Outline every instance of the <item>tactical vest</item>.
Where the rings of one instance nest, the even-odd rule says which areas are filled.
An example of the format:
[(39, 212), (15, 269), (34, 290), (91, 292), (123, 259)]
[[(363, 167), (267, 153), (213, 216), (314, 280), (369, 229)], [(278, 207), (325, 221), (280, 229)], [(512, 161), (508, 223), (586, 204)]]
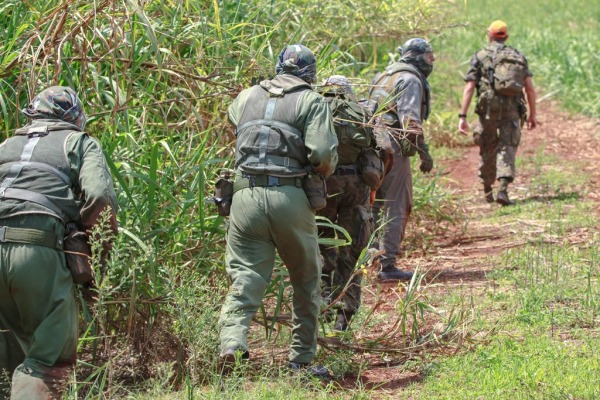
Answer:
[(76, 187), (77, 178), (72, 175), (66, 151), (66, 143), (68, 138), (74, 135), (82, 137), (86, 133), (69, 130), (56, 130), (50, 125), (32, 127), (25, 133), (17, 135), (6, 140), (0, 148), (0, 214), (4, 217), (9, 217), (21, 214), (47, 214), (59, 218), (65, 223), (78, 220), (82, 202), (75, 197), (81, 192)]
[(245, 103), (243, 112), (236, 128), (236, 160), (235, 167), (240, 169), (243, 173), (259, 175), (264, 174), (276, 176), (300, 176), (306, 174), (305, 167), (308, 163), (304, 142), (303, 127), (298, 124), (296, 116), (299, 99), (306, 90), (312, 90), (308, 84), (295, 90), (277, 95), (271, 93), (258, 85), (253, 87)]
[(373, 135), (372, 128), (367, 125), (371, 117), (368, 110), (356, 102), (349, 100), (339, 96), (324, 96), (327, 102), (334, 118), (334, 126), (338, 140), (338, 165), (354, 165), (358, 157), (362, 150), (372, 145), (372, 139)]
[(430, 113), (430, 87), (424, 75), (413, 65), (401, 62), (397, 62), (387, 67), (384, 72), (376, 76), (369, 91), (369, 98), (385, 108), (389, 114), (393, 114), (396, 119), (395, 110), (396, 100), (401, 94), (396, 91), (395, 83), (400, 73), (407, 72), (411, 73), (419, 78), (422, 84), (424, 94), (422, 99), (421, 110), (421, 115), (424, 121), (427, 119)]

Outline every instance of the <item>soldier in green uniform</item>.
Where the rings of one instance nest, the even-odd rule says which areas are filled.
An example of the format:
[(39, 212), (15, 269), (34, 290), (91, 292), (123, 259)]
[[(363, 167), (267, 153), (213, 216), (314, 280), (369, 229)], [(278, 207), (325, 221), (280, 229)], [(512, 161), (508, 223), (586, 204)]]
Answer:
[[(325, 301), (337, 314), (334, 330), (343, 331), (347, 329), (349, 322), (360, 306), (362, 271), (356, 271), (356, 264), (361, 252), (367, 246), (371, 231), (371, 217), (369, 199), (371, 187), (364, 182), (360, 159), (367, 149), (374, 149), (375, 145), (372, 128), (368, 125), (373, 113), (357, 101), (346, 76), (335, 75), (328, 78), (318, 91), (323, 95), (330, 106), (338, 139), (338, 164), (336, 170), (327, 180), (328, 199), (326, 207), (318, 212), (347, 231), (352, 241), (349, 245), (340, 247), (321, 245), (321, 253), (324, 259), (322, 295)], [(319, 236), (328, 238), (335, 237), (334, 229), (324, 226), (319, 228)]]
[[(492, 184), (498, 179), (499, 187), (495, 201), (504, 206), (515, 204), (508, 197), (508, 186), (515, 178), (515, 158), (521, 135), (521, 125), (526, 113), (523, 94), (524, 88), (529, 108), (527, 123), (528, 129), (533, 129), (537, 126), (536, 103), (536, 95), (532, 79), (533, 75), (529, 69), (526, 58), (515, 49), (505, 45), (508, 36), (506, 22), (497, 19), (488, 28), (489, 45), (473, 55), (470, 62), (470, 67), (464, 78), (466, 82), (459, 117), (459, 130), (464, 134), (468, 134), (467, 112), (475, 89), (477, 89), (477, 103), (476, 112), (479, 117), (479, 124), (474, 131), (474, 141), (480, 148), (479, 178), (483, 184), (484, 195), (487, 202), (494, 202)], [(506, 49), (512, 50), (514, 59), (510, 64), (512, 69), (524, 77), (523, 84), (514, 96), (501, 95), (494, 87), (494, 58)], [(517, 70), (521, 66), (522, 71)]]
[(293, 289), (292, 340), (289, 356), (289, 367), (296, 370), (307, 369), (316, 375), (327, 374), (327, 369), (310, 367), (317, 348), (317, 322), (320, 305), (320, 290), (319, 286), (321, 270), (315, 216), (303, 187), (308, 171), (323, 177), (331, 175), (337, 163), (337, 142), (330, 111), (322, 96), (313, 91), (311, 85), (316, 79), (316, 59), (312, 51), (304, 46), (297, 44), (286, 46), (279, 55), (275, 78), (266, 80), (241, 92), (228, 109), (229, 120), (235, 128), (236, 150), (234, 193), (231, 208), (226, 251), (226, 269), (231, 281), (229, 293), (222, 308), (220, 321), (221, 355), (224, 365), (239, 357), (248, 358), (247, 332), (253, 316), (260, 306), (274, 267), (276, 250), (287, 268)]
[[(72, 276), (66, 264), (63, 243), (66, 223), (76, 223), (81, 230), (89, 231), (96, 223), (104, 210), (110, 210), (112, 231), (117, 232), (116, 212), (117, 202), (112, 180), (99, 143), (84, 132), (86, 117), (77, 94), (69, 87), (55, 86), (44, 90), (22, 111), (32, 121), (0, 145), (0, 368), (3, 372), (0, 376), (0, 398), (8, 398), (9, 379), (12, 374), (11, 399), (59, 399), (76, 359), (78, 315)], [(108, 249), (111, 243), (102, 243)]]

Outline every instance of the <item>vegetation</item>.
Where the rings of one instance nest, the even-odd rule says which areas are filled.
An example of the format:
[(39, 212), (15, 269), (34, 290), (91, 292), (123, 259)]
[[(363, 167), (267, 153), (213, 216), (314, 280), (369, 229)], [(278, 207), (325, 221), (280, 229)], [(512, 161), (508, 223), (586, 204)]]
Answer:
[[(306, 398), (306, 385), (285, 375), (278, 366), (283, 354), (265, 355), (267, 367), (259, 371), (245, 371), (223, 382), (216, 373), (219, 308), (228, 283), (222, 266), (226, 221), (205, 203), (220, 168), (231, 166), (233, 137), (224, 114), (231, 99), (254, 80), (272, 75), (277, 54), (286, 43), (307, 44), (317, 54), (319, 79), (338, 72), (349, 76), (363, 96), (373, 75), (396, 56), (396, 46), (413, 35), (430, 38), (439, 58), (430, 80), (434, 91), (433, 114), (429, 123), (434, 158), (455, 154), (447, 148), (466, 144), (455, 132), (456, 114), (462, 91), (462, 78), (470, 55), (483, 44), (486, 25), (497, 16), (508, 22), (512, 43), (527, 54), (543, 99), (555, 97), (571, 111), (600, 117), (598, 25), (600, 11), (581, 0), (564, 1), (442, 2), (431, 0), (399, 0), (383, 2), (298, 0), (285, 2), (258, 0), (227, 1), (3, 0), (0, 11), (0, 113), (0, 128), (5, 138), (26, 122), (19, 112), (36, 92), (52, 84), (69, 85), (80, 93), (89, 117), (88, 132), (101, 140), (119, 194), (119, 234), (97, 304), (84, 304), (79, 366), (71, 392), (72, 398), (221, 398), (223, 388), (234, 398)], [(567, 393), (580, 393), (579, 398), (597, 397), (599, 388), (575, 382), (575, 372), (561, 381), (565, 368), (545, 368), (552, 363), (573, 368), (591, 379), (598, 373), (598, 340), (587, 336), (584, 326), (598, 324), (598, 268), (597, 239), (584, 248), (547, 246), (545, 237), (503, 257), (501, 272), (492, 277), (504, 288), (477, 307), (463, 297), (440, 300), (427, 293), (425, 281), (417, 280), (404, 293), (392, 310), (362, 309), (356, 323), (366, 332), (375, 330), (379, 318), (395, 320), (392, 340), (384, 331), (375, 336), (341, 338), (318, 356), (339, 375), (353, 375), (370, 361), (355, 354), (374, 354), (397, 365), (412, 359), (433, 378), (409, 394), (444, 398), (451, 386), (459, 399), (474, 393), (488, 398), (508, 398), (516, 387), (535, 397), (535, 389), (547, 383), (539, 398), (563, 397)], [(421, 177), (415, 174), (416, 224), (408, 251), (417, 252), (432, 245), (431, 237), (454, 223), (467, 223), (468, 215), (457, 214), (458, 203), (438, 186), (441, 176)], [(553, 228), (546, 234), (558, 238), (578, 227), (595, 223), (583, 217), (592, 207), (575, 196), (562, 197), (552, 192), (552, 209), (545, 212), (526, 205), (491, 217), (491, 223), (534, 216)], [(251, 333), (257, 344), (267, 339), (273, 348), (286, 343), (287, 286), (285, 269), (278, 264), (256, 329)], [(474, 330), (495, 333), (495, 322), (485, 317), (485, 307), (499, 300), (514, 313), (502, 321), (520, 340), (502, 334), (470, 353), (443, 363), (418, 361), (472, 337)], [(576, 171), (555, 170), (542, 172), (531, 193), (545, 195), (550, 186), (578, 194), (588, 181)], [(362, 388), (343, 394), (333, 385), (311, 387), (315, 398), (369, 398), (369, 390)], [(585, 346), (576, 353), (554, 333), (559, 328)], [(424, 324), (427, 317), (440, 324), (434, 329)], [(487, 367), (467, 373), (469, 364)], [(405, 340), (398, 346), (390, 345), (398, 336)], [(441, 313), (438, 302), (451, 304)], [(533, 366), (526, 362), (544, 353)], [(571, 266), (564, 276), (560, 267)]]

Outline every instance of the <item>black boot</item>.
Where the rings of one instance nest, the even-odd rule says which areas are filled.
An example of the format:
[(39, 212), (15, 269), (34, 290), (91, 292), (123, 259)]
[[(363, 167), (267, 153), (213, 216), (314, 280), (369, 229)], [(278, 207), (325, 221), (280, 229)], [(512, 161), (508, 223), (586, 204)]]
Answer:
[(398, 269), (394, 266), (383, 266), (377, 277), (378, 277), (379, 281), (409, 281), (413, 278), (413, 273), (411, 272), (402, 271)]
[(509, 199), (508, 195), (507, 190), (509, 183), (510, 183), (508, 179), (504, 178), (500, 178), (499, 180), (500, 184), (499, 190), (497, 195), (496, 202), (502, 205), (503, 206), (510, 206), (515, 204), (514, 202)]
[(494, 201), (493, 192), (492, 186), (490, 185), (484, 184), (484, 194), (486, 202), (491, 203), (495, 202)]
[(338, 331), (346, 331), (348, 327), (350, 321), (354, 314), (354, 312), (350, 311), (338, 310), (337, 319), (334, 325), (333, 330)]

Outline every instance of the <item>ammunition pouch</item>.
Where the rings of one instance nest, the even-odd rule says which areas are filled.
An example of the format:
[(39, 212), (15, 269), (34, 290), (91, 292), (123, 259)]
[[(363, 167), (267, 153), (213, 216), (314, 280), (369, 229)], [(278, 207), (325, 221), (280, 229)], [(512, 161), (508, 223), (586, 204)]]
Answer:
[(313, 173), (309, 173), (305, 178), (302, 186), (304, 190), (312, 209), (316, 211), (323, 209), (327, 203), (327, 197), (326, 184), (325, 180), (317, 174)]
[(371, 147), (363, 149), (358, 158), (359, 166), (359, 170), (362, 176), (363, 182), (373, 190), (377, 190), (381, 184), (384, 176), (384, 164), (379, 151)]
[(92, 253), (88, 235), (82, 231), (73, 223), (67, 223), (64, 241), (64, 250), (66, 262), (72, 276), (73, 282), (77, 284), (84, 284), (94, 280), (94, 272), (90, 260)]

